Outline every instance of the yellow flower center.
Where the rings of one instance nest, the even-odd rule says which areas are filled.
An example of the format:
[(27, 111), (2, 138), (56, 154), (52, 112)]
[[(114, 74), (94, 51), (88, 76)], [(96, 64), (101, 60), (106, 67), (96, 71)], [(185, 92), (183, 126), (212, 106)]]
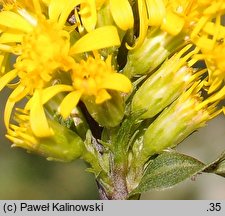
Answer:
[(110, 74), (115, 73), (114, 69), (111, 66), (111, 58), (107, 58), (106, 62), (104, 61), (99, 57), (94, 58), (89, 56), (87, 60), (83, 60), (78, 64), (74, 66), (72, 74), (73, 86), (76, 90), (80, 90), (86, 95), (97, 95), (99, 90), (102, 88), (102, 85)]
[(67, 69), (66, 67), (70, 58), (68, 58), (68, 54), (70, 45), (69, 40), (69, 34), (58, 27), (56, 23), (52, 23), (49, 21), (42, 19), (33, 30), (31, 33), (25, 35), (21, 44), (22, 48), (22, 54), (18, 57), (15, 66), (16, 70), (17, 69), (21, 84), (27, 88), (31, 94), (35, 88), (42, 88), (52, 79), (52, 75), (56, 69), (62, 68), (63, 69)]

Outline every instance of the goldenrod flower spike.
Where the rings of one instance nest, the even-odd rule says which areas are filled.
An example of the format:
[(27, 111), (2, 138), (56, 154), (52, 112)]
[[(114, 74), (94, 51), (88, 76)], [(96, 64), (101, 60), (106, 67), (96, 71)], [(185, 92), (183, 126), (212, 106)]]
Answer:
[(118, 27), (125, 31), (129, 29), (133, 28), (134, 23), (134, 19), (132, 9), (130, 4), (128, 0), (109, 0), (110, 8), (111, 13), (114, 20)]

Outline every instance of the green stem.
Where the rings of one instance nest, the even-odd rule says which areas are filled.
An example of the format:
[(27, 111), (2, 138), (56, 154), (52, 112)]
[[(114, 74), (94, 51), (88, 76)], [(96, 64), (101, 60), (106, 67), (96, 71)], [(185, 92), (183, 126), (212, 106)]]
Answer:
[(124, 129), (129, 127), (125, 127), (123, 122), (122, 126), (118, 126), (117, 128), (112, 128), (108, 130), (108, 139), (112, 145), (111, 154), (110, 171), (110, 177), (112, 184), (112, 188), (113, 188), (112, 192), (110, 196), (110, 199), (117, 200), (124, 200), (128, 198), (128, 193), (126, 177), (127, 177), (128, 170), (127, 147), (127, 133), (125, 133)]
[(127, 165), (126, 156), (127, 155), (123, 154), (120, 150), (116, 152), (115, 153), (114, 163), (112, 173), (112, 178), (114, 190), (112, 195), (112, 199), (119, 200), (123, 200), (128, 198), (128, 192), (126, 180), (127, 172)]

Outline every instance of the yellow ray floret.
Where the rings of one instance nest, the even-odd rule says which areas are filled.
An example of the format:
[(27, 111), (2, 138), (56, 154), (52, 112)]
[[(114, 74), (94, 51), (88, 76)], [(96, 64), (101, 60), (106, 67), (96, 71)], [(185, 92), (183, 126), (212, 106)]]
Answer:
[(103, 26), (105, 27), (101, 27), (94, 30), (85, 35), (76, 42), (70, 49), (70, 55), (89, 51), (96, 50), (113, 46), (119, 46), (120, 44), (120, 40), (116, 27), (112, 26)]
[(118, 0), (109, 0), (110, 6), (110, 10), (113, 18), (118, 27), (122, 29), (123, 30), (125, 30), (133, 28), (134, 23), (134, 19), (132, 9), (130, 4), (128, 0), (122, 0), (124, 1)]
[(43, 106), (42, 105), (42, 101), (41, 95), (39, 90), (36, 90), (33, 97), (33, 103), (30, 112), (30, 122), (31, 128), (36, 137), (47, 137), (53, 135), (53, 131), (52, 130), (49, 126), (45, 115)]

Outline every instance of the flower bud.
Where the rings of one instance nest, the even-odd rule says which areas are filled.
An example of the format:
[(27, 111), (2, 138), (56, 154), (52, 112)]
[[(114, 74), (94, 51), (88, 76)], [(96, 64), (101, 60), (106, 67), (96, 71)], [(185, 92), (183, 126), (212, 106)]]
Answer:
[(191, 83), (199, 77), (204, 71), (204, 70), (194, 73), (197, 71), (188, 66), (186, 61), (195, 51), (190, 52), (185, 57), (181, 57), (191, 46), (190, 44), (184, 48), (178, 53), (173, 56), (162, 65), (159, 69), (144, 82), (135, 94), (132, 101), (132, 111), (145, 110), (147, 111), (142, 115), (142, 118), (149, 118), (153, 117), (163, 110), (167, 106), (170, 104), (189, 87)]
[(128, 78), (132, 77), (136, 75), (140, 75), (152, 73), (152, 71), (156, 68), (170, 55), (176, 51), (176, 49), (184, 44), (184, 39), (183, 35), (180, 34), (176, 36), (172, 36), (169, 34), (160, 30), (161, 29), (156, 29), (152, 31), (149, 31), (142, 45), (135, 49), (131, 49), (128, 53), (127, 60), (127, 62), (123, 70), (123, 72)]
[(54, 133), (52, 136), (44, 137), (38, 137), (34, 135), (30, 126), (29, 117), (24, 109), (19, 111), (23, 113), (17, 113), (15, 117), (16, 121), (19, 123), (19, 126), (14, 125), (10, 125), (10, 128), (6, 137), (14, 143), (11, 147), (20, 147), (25, 149), (29, 152), (35, 153), (45, 157), (49, 160), (52, 160), (64, 162), (68, 162), (78, 158), (81, 156), (84, 150), (84, 144), (81, 138), (77, 134), (65, 127), (61, 125), (55, 121), (48, 119), (49, 126), (50, 126)]
[(174, 147), (187, 137), (193, 132), (199, 128), (205, 126), (206, 122), (219, 114), (222, 110), (216, 110), (216, 106), (217, 102), (207, 105), (213, 101), (212, 98), (203, 100), (199, 91), (202, 86), (195, 83), (188, 91), (184, 93), (172, 104), (162, 112), (150, 126), (149, 126), (144, 135), (144, 144), (142, 152), (142, 158), (146, 159), (150, 156), (156, 153), (159, 153), (165, 149)]

